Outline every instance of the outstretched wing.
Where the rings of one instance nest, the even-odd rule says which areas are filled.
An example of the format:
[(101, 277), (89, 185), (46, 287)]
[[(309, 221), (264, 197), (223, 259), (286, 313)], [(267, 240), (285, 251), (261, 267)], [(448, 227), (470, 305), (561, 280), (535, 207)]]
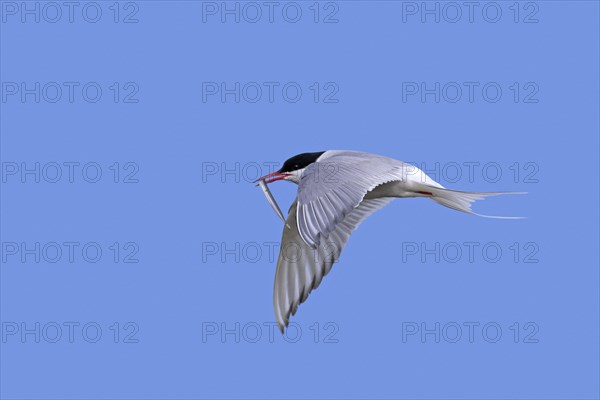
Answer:
[(367, 192), (382, 184), (392, 181), (405, 181), (407, 171), (407, 167), (414, 168), (400, 161), (378, 155), (349, 151), (329, 151), (320, 159), (306, 168), (299, 183), (295, 226), (297, 226), (300, 236), (304, 242), (314, 249), (318, 249), (320, 243), (323, 239), (327, 240), (334, 231), (339, 223), (362, 202)]
[(394, 198), (386, 197), (385, 198), (369, 199), (363, 201), (346, 215), (344, 219), (337, 223), (334, 229), (329, 234), (327, 239), (322, 241), (314, 248), (307, 244), (301, 237), (296, 227), (297, 223), (296, 219), (298, 203), (298, 199), (291, 205), (286, 223), (292, 228), (284, 226), (274, 285), (274, 308), (276, 320), (281, 331), (288, 325), (290, 314), (294, 315), (299, 305), (305, 301), (312, 290), (317, 288), (325, 275), (330, 271), (333, 265), (338, 259), (353, 230), (372, 213), (388, 204)]

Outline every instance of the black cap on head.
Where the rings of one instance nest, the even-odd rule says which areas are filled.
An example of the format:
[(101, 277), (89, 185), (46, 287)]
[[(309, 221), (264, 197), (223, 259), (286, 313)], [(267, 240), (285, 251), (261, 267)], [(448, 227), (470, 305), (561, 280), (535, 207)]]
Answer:
[(285, 161), (279, 172), (283, 173), (288, 172), (295, 171), (304, 168), (313, 163), (326, 151), (321, 152), (317, 152), (305, 153), (299, 154)]

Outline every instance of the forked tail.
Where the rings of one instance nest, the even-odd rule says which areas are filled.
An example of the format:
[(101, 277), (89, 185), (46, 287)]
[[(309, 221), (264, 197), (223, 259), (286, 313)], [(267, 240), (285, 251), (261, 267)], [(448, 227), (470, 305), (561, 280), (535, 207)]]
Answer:
[(488, 218), (513, 219), (522, 219), (526, 217), (495, 216), (485, 215), (475, 213), (471, 208), (473, 203), (478, 200), (482, 200), (488, 197), (500, 195), (515, 194), (526, 194), (526, 192), (467, 192), (427, 186), (421, 193), (427, 192), (431, 193), (430, 199), (444, 206), (460, 211)]

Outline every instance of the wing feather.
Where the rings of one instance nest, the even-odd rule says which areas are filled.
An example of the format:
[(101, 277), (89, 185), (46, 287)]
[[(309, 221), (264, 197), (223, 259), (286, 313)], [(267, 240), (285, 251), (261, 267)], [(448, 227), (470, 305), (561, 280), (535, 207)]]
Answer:
[[(329, 273), (333, 265), (337, 261), (353, 230), (370, 215), (390, 202), (392, 198), (365, 199), (360, 205), (352, 210), (335, 228), (329, 235), (328, 240), (323, 240), (314, 248), (307, 244), (296, 229), (284, 228), (275, 277), (274, 292), (274, 310), (277, 323), (281, 331), (288, 325), (290, 316), (295, 314), (299, 305), (305, 301), (311, 292), (319, 286), (324, 276)], [(296, 223), (298, 204), (297, 199), (290, 208), (286, 223), (295, 228)]]
[(362, 202), (366, 193), (378, 186), (391, 181), (405, 181), (405, 173), (407, 164), (387, 157), (371, 154), (349, 151), (328, 151), (316, 162), (308, 166), (304, 172), (300, 181), (298, 191), (298, 201), (296, 225), (303, 241), (315, 250), (323, 238), (328, 238), (330, 234), (345, 217)]

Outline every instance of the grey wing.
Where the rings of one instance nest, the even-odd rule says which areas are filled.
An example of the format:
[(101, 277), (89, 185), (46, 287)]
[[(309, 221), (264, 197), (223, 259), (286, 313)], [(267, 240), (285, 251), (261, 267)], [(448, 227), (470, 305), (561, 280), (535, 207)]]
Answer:
[(329, 151), (326, 158), (321, 159), (307, 167), (299, 183), (298, 194), (297, 217), (294, 223), (297, 227), (301, 238), (311, 247), (317, 249), (323, 237), (327, 239), (341, 221), (356, 207), (361, 203), (367, 192), (382, 184), (392, 181), (405, 181), (407, 164), (400, 161), (378, 155), (349, 151)]
[(328, 240), (323, 240), (314, 248), (307, 244), (296, 229), (297, 199), (292, 205), (286, 222), (293, 228), (284, 227), (279, 256), (276, 269), (274, 289), (274, 310), (277, 323), (281, 331), (288, 326), (290, 315), (294, 315), (299, 305), (305, 301), (312, 290), (317, 288), (326, 274), (330, 271), (333, 265), (338, 259), (352, 232), (361, 222), (374, 212), (389, 203), (394, 198), (387, 197), (381, 198), (364, 200), (360, 205), (352, 210), (335, 228), (329, 235)]

